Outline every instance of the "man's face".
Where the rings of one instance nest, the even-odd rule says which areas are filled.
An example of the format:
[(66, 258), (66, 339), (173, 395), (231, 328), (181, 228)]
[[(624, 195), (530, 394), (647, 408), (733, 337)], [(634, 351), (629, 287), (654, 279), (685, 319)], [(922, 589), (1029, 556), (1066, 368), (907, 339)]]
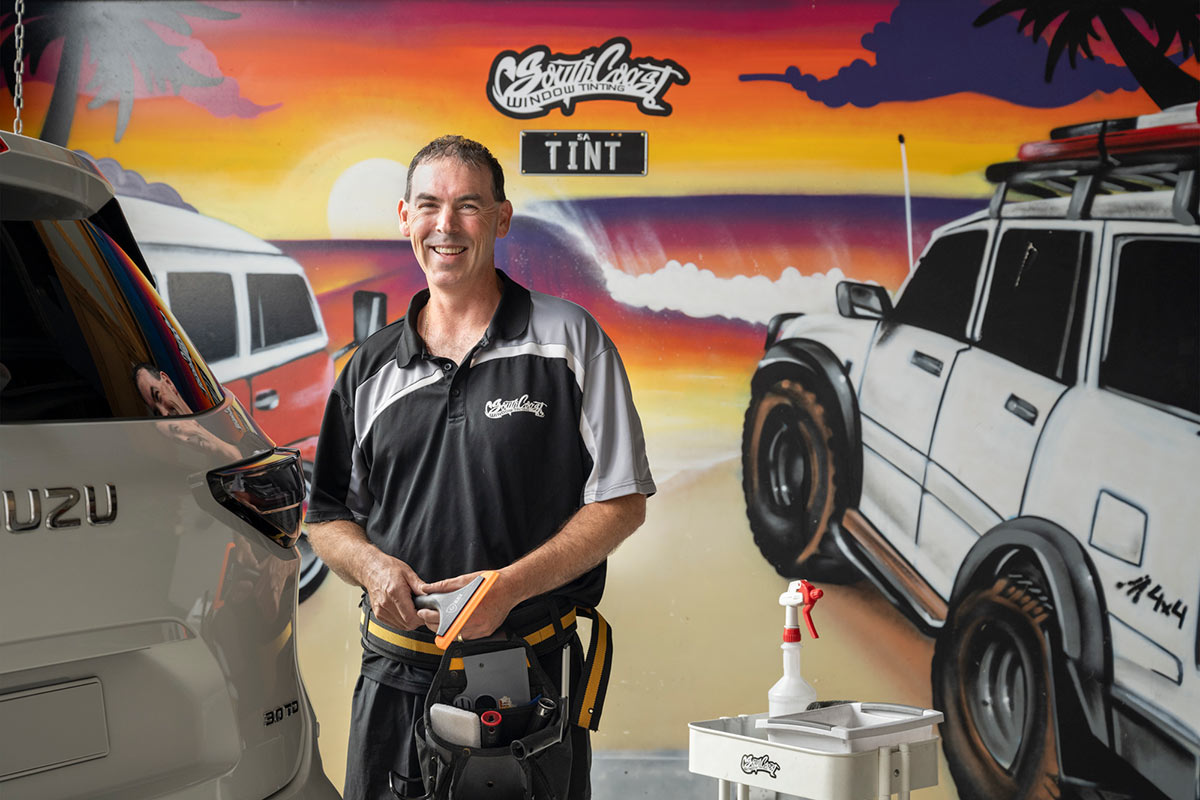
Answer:
[(138, 371), (136, 379), (137, 387), (143, 399), (158, 416), (172, 416), (191, 415), (191, 411), (181, 397), (169, 376), (162, 372), (142, 369)]
[(493, 280), (495, 240), (507, 234), (512, 214), (512, 206), (508, 201), (498, 202), (494, 198), (491, 172), (483, 167), (472, 167), (447, 158), (419, 164), (413, 172), (409, 196), (400, 206), (400, 227), (403, 234), (410, 237), (413, 249), (431, 288), (450, 289), (469, 287)]

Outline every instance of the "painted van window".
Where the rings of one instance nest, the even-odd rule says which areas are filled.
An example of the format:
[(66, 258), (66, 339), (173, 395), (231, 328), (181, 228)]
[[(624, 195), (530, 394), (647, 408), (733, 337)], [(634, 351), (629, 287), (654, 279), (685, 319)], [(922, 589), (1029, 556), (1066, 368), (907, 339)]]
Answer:
[(251, 341), (251, 350), (255, 351), (319, 333), (307, 285), (301, 275), (260, 273), (247, 275), (247, 284), (250, 307)]
[(178, 272), (167, 275), (167, 288), (172, 310), (191, 337), (194, 344), (207, 361), (212, 362), (235, 356), (237, 352), (237, 317), (232, 276), (222, 273)]
[(987, 239), (986, 231), (976, 230), (946, 236), (935, 242), (921, 259), (911, 279), (898, 301), (890, 320), (919, 327), (960, 340), (965, 339), (967, 322), (974, 302), (980, 267), (982, 263)]
[(1069, 383), (1076, 377), (1079, 343), (1086, 293), (1091, 237), (1080, 231), (1015, 229), (1005, 232), (998, 247), (979, 343), (979, 347), (1043, 376)]
[(86, 219), (5, 221), (0, 226), (0, 351), (0, 422), (95, 420), (188, 415), (208, 411), (223, 402), (223, 392), (177, 322), (144, 275), (112, 238)]
[(1109, 310), (1107, 335), (1100, 371), (1100, 386), (1200, 415), (1200, 241), (1165, 238), (1130, 238), (1118, 243), (1118, 253)]

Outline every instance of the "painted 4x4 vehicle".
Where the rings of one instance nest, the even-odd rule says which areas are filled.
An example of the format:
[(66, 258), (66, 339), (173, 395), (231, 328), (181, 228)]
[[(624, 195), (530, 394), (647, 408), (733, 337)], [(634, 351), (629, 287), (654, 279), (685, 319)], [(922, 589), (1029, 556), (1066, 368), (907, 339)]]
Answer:
[(1200, 582), (1196, 531), (1200, 513), (1200, 228), (1196, 223), (1200, 129), (1194, 104), (1146, 117), (1060, 129), (1048, 141), (1024, 145), (1018, 161), (991, 166), (986, 173), (998, 188), (988, 209), (937, 229), (894, 304), (883, 287), (845, 282), (837, 287), (838, 315), (780, 315), (770, 323), (764, 355), (754, 375), (743, 440), (744, 487), (752, 530), (759, 547), (781, 574), (837, 581), (864, 574), (921, 628), (937, 637), (932, 674), (934, 703), (945, 714), (944, 749), (961, 796), (971, 798), (1056, 797), (1099, 785), (1190, 800), (1200, 797)]
[(110, 186), (89, 161), (62, 148), (14, 134), (0, 133), (0, 493), (5, 530), (0, 531), (0, 796), (17, 798), (337, 798), (320, 765), (316, 721), (299, 674), (295, 637), (299, 534), (304, 485), (298, 451), (276, 447), (233, 394), (224, 391), (162, 298)]

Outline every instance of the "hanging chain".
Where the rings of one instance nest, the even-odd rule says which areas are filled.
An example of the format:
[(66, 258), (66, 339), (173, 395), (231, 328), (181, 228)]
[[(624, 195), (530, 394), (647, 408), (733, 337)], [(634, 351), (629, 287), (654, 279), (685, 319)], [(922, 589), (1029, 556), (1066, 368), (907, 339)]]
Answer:
[(23, 123), (21, 119), (21, 113), (23, 106), (23, 83), (24, 61), (23, 53), (24, 35), (23, 17), (24, 13), (24, 0), (15, 0), (15, 16), (16, 20), (14, 30), (15, 58), (13, 67), (15, 80), (14, 81), (13, 102), (15, 113), (13, 124), (13, 133), (21, 134), (23, 130)]

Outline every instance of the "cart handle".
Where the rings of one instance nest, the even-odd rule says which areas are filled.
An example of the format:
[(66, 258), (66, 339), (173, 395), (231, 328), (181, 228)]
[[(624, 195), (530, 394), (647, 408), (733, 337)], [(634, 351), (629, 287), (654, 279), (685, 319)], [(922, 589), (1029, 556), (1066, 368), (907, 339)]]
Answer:
[(924, 709), (908, 705), (880, 702), (875, 702), (871, 703), (860, 703), (860, 711), (880, 711), (905, 714), (915, 716), (923, 716), (925, 712)]

